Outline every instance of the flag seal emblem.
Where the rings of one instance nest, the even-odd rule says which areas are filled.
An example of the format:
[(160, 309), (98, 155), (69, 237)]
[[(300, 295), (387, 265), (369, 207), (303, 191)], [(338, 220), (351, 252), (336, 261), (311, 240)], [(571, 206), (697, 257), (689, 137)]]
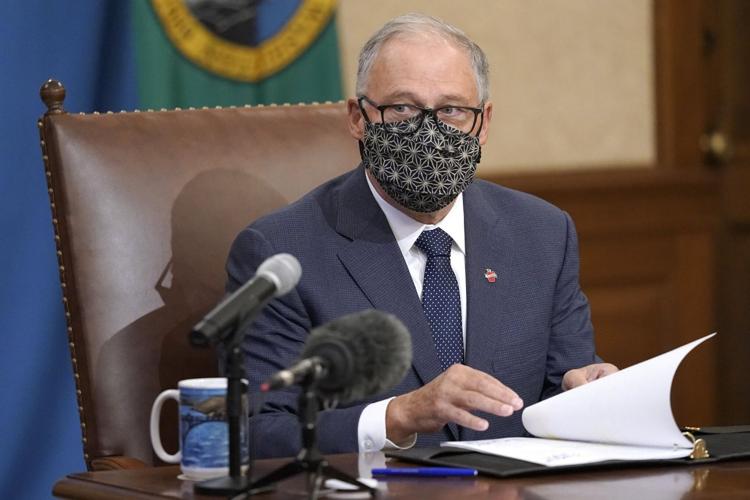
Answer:
[(253, 31), (244, 28), (251, 28), (260, 3), (265, 0), (152, 0), (153, 9), (167, 36), (181, 54), (199, 67), (223, 77), (246, 82), (258, 82), (281, 71), (307, 50), (326, 27), (335, 9), (335, 0), (301, 0), (275, 32), (256, 43), (242, 34)]

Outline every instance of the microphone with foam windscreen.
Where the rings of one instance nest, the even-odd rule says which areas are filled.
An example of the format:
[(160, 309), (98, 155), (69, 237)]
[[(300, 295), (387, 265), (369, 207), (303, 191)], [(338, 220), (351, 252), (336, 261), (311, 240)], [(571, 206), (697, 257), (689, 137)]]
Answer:
[(343, 403), (360, 400), (390, 389), (402, 380), (411, 363), (412, 355), (411, 337), (404, 324), (393, 315), (375, 310), (367, 310), (343, 316), (311, 331), (299, 360), (293, 366), (274, 375), (260, 387), (263, 392), (304, 382), (311, 377), (316, 377), (316, 387), (321, 397)]
[(301, 276), (301, 267), (299, 262), (292, 254), (281, 253), (272, 256), (265, 260), (258, 268), (255, 276), (234, 292), (228, 296), (203, 318), (192, 330), (190, 338), (193, 345), (198, 346), (205, 346), (218, 343), (229, 333), (230, 327), (242, 325), (245, 321), (253, 317), (273, 298), (286, 294), (296, 286)]

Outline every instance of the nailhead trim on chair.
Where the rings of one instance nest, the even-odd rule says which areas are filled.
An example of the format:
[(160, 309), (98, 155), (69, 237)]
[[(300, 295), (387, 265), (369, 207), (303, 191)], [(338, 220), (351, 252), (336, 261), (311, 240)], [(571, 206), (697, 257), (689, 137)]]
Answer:
[[(62, 291), (68, 338), (76, 389), (76, 397), (80, 419), (84, 459), (87, 463), (90, 457), (87, 451), (88, 440), (87, 435), (86, 417), (82, 399), (83, 395), (80, 385), (80, 375), (78, 371), (77, 348), (73, 333), (64, 262), (65, 261), (62, 249), (55, 194), (53, 186), (52, 172), (50, 168), (44, 126), (44, 116), (37, 121), (40, 137), (40, 142), (50, 203), (59, 271)], [(66, 113), (61, 107), (55, 114)], [(45, 116), (53, 110), (49, 108)], [(45, 86), (51, 84), (50, 80)]]
[(182, 111), (190, 111), (216, 109), (218, 110), (225, 109), (259, 108), (270, 107), (310, 106), (328, 105), (335, 104), (343, 104), (347, 101), (343, 100), (331, 101), (329, 100), (321, 102), (317, 101), (306, 102), (290, 103), (289, 102), (252, 105), (248, 104), (243, 105), (217, 106), (188, 107), (186, 108), (177, 107), (170, 109), (166, 108), (154, 109), (150, 108), (146, 109), (121, 110), (117, 112), (111, 111), (102, 112), (98, 111), (94, 111), (90, 113), (81, 112), (75, 113), (79, 115), (94, 115), (124, 113), (139, 113), (144, 112), (148, 113)]

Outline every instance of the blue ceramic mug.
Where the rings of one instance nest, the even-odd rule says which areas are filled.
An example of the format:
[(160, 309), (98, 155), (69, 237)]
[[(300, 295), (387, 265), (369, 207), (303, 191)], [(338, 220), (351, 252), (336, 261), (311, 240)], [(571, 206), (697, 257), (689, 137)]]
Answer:
[[(200, 378), (183, 380), (178, 383), (178, 389), (165, 390), (156, 399), (151, 410), (150, 427), (151, 441), (155, 452), (160, 459), (168, 463), (180, 463), (182, 472), (186, 479), (200, 480), (228, 475), (228, 427), (225, 408), (226, 402), (227, 382), (226, 378)], [(180, 450), (173, 455), (165, 451), (162, 444), (159, 427), (161, 408), (168, 399), (175, 399), (179, 404)], [(243, 414), (241, 418), (241, 453), (243, 468), (248, 464), (247, 399), (246, 394), (243, 398)]]

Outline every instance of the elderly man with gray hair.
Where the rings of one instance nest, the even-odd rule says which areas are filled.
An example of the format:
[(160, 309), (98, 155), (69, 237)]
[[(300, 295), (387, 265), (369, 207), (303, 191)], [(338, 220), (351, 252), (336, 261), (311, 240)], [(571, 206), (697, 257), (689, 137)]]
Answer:
[[(412, 365), (402, 382), (382, 397), (322, 411), (318, 420), (319, 442), (322, 452), (374, 451), (389, 448), (438, 445), (441, 441), (518, 436), (524, 433), (519, 411), (525, 406), (617, 370), (596, 357), (589, 305), (579, 286), (577, 238), (572, 220), (565, 212), (535, 197), (474, 179), (493, 113), (488, 86), (488, 65), (484, 52), (459, 29), (432, 17), (411, 13), (391, 20), (369, 39), (360, 53), (355, 97), (347, 101), (349, 129), (359, 145), (363, 163), (354, 170), (324, 184), (295, 203), (250, 225), (236, 238), (227, 263), (229, 292), (252, 277), (258, 265), (275, 252), (289, 252), (299, 259), (305, 272), (295, 292), (274, 300), (245, 335), (246, 371), (252, 388), (296, 360), (311, 329), (343, 315), (372, 308), (395, 314), (409, 329), (413, 346)], [(293, 456), (301, 447), (296, 414), (296, 391), (271, 393), (259, 414), (250, 419), (252, 446), (257, 457)]]

